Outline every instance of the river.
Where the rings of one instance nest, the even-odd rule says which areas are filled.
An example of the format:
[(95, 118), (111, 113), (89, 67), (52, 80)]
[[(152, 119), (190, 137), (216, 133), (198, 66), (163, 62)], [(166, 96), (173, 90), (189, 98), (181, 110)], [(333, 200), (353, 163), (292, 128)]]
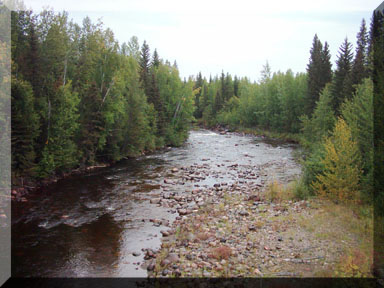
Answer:
[[(246, 136), (236, 133), (218, 133), (206, 130), (191, 131), (188, 139), (182, 147), (172, 148), (153, 154), (123, 161), (111, 167), (103, 168), (80, 175), (71, 176), (30, 194), (27, 202), (12, 202), (12, 275), (26, 277), (147, 277), (147, 271), (141, 268), (144, 254), (141, 250), (147, 248), (158, 249), (161, 244), (161, 230), (178, 216), (175, 210), (159, 205), (151, 204), (149, 200), (160, 196), (164, 193), (188, 194), (197, 187), (207, 187), (219, 183), (243, 183), (250, 180), (239, 179), (239, 174), (232, 173), (228, 167), (236, 165), (245, 171), (255, 171), (255, 176), (253, 181), (262, 185), (273, 179), (285, 183), (291, 180), (301, 172), (291, 153), (298, 147), (291, 144), (284, 144), (253, 136)], [(188, 181), (180, 178), (176, 172), (184, 167), (203, 167), (210, 172), (195, 181)], [(166, 186), (165, 181), (172, 184)], [(153, 222), (153, 218), (161, 220)]]

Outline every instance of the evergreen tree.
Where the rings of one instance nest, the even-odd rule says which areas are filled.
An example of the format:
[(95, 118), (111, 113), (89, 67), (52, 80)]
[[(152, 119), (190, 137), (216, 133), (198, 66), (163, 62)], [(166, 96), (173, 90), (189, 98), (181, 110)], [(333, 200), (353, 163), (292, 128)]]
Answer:
[(41, 73), (40, 65), (41, 61), (40, 56), (40, 49), (36, 30), (35, 25), (36, 18), (31, 16), (31, 20), (29, 24), (29, 29), (28, 27), (29, 32), (27, 38), (29, 48), (26, 57), (26, 70), (23, 74), (26, 80), (30, 82), (33, 88), (34, 94), (37, 95), (40, 93), (41, 85), (40, 77)]
[(149, 97), (150, 101), (149, 102), (153, 104), (155, 109), (157, 113), (157, 127), (158, 135), (162, 137), (165, 136), (166, 124), (166, 122), (164, 112), (164, 105), (162, 97), (161, 97), (157, 82), (154, 73), (152, 73), (151, 76), (151, 84), (148, 97)]
[(234, 95), (238, 97), (239, 95), (239, 80), (236, 75), (235, 75), (233, 83), (234, 89)]
[(226, 102), (230, 100), (234, 95), (234, 88), (232, 79), (229, 73), (227, 73), (225, 79), (224, 83), (222, 84), (224, 85), (223, 92), (223, 98), (224, 102)]
[(306, 111), (307, 115), (311, 115), (319, 98), (320, 93), (327, 83), (332, 80), (332, 74), (330, 58), (328, 43), (325, 43), (324, 48), (321, 42), (318, 38), (316, 33), (313, 40), (313, 45), (310, 52), (310, 59), (309, 63), (307, 67), (308, 79), (308, 85), (306, 105)]
[(332, 81), (333, 74), (332, 69), (331, 57), (329, 49), (329, 44), (328, 46), (327, 40), (324, 45), (324, 46), (321, 57), (322, 59), (322, 82), (324, 86)]
[(341, 104), (347, 99), (350, 99), (352, 95), (352, 89), (351, 74), (353, 54), (352, 53), (352, 45), (346, 37), (342, 45), (341, 45), (337, 61), (336, 60), (337, 67), (335, 73), (332, 90), (333, 98), (333, 108), (337, 115), (341, 114), (339, 110)]
[(370, 79), (366, 78), (363, 83), (357, 86), (354, 96), (351, 100), (344, 103), (341, 108), (341, 114), (350, 128), (353, 139), (357, 141), (362, 159), (363, 176), (362, 181), (362, 189), (366, 196), (367, 200), (371, 200), (373, 184), (373, 108), (373, 84)]
[(90, 164), (94, 164), (96, 160), (96, 154), (102, 144), (102, 140), (101, 135), (105, 129), (103, 116), (100, 108), (102, 105), (102, 99), (100, 91), (97, 86), (95, 82), (93, 82), (88, 89), (81, 99), (80, 106), (80, 115), (79, 146), (82, 150), (82, 158), (81, 163)]
[(200, 119), (202, 116), (202, 114), (204, 107), (201, 102), (202, 89), (203, 83), (203, 79), (201, 73), (202, 72), (199, 72), (196, 79), (194, 86), (194, 89), (200, 89), (196, 92), (195, 97), (195, 104), (196, 110), (195, 108), (194, 116), (196, 119)]
[(142, 84), (142, 88), (144, 89), (145, 93), (147, 95), (149, 103), (153, 103), (153, 102), (150, 96), (150, 89), (152, 78), (151, 80), (150, 71), (150, 52), (148, 44), (144, 40), (141, 50), (139, 62), (140, 68), (140, 80)]
[(221, 109), (223, 105), (222, 95), (218, 89), (216, 92), (216, 94), (214, 100), (213, 111), (212, 111), (215, 116)]
[(302, 124), (302, 130), (303, 134), (307, 141), (314, 143), (318, 142), (322, 140), (324, 136), (328, 136), (332, 130), (336, 119), (333, 111), (331, 90), (330, 84), (327, 84), (326, 86), (320, 94), (319, 100), (316, 104), (316, 106), (311, 118), (309, 119), (307, 115), (306, 115), (301, 118)]
[[(357, 40), (356, 53), (355, 58), (353, 64), (351, 76), (352, 85), (357, 85), (362, 83), (362, 80), (368, 76), (367, 69), (368, 71), (368, 54), (367, 50), (368, 38), (366, 28), (365, 20), (363, 18), (360, 30), (357, 35)], [(355, 89), (353, 87), (353, 92)]]
[[(374, 128), (374, 185), (375, 211), (376, 215), (384, 216), (384, 193), (383, 189), (384, 185), (384, 134), (384, 112), (384, 87), (384, 16), (383, 11), (375, 10), (373, 14), (373, 17), (371, 29), (371, 43), (373, 58), (373, 65), (372, 78), (374, 86), (373, 90)], [(377, 256), (377, 261), (376, 265), (384, 265), (383, 261), (379, 254)], [(378, 269), (381, 266), (377, 266)]]
[(32, 175), (33, 173), (32, 169), (34, 168), (36, 156), (34, 144), (39, 134), (39, 122), (38, 115), (34, 109), (33, 100), (33, 91), (31, 85), (27, 82), (14, 78), (12, 79), (11, 94), (11, 111), (12, 115), (11, 122), (11, 127), (12, 131), (11, 138), (12, 160), (12, 172), (14, 176)]
[(154, 67), (158, 68), (160, 64), (160, 61), (159, 56), (156, 49), (155, 49), (153, 54), (152, 63), (151, 62), (152, 67)]
[(261, 72), (261, 78), (260, 82), (262, 83), (266, 83), (267, 81), (271, 79), (271, 68), (268, 62), (268, 60), (264, 66), (263, 64), (263, 70)]
[(315, 178), (317, 178), (312, 187), (319, 194), (336, 201), (354, 201), (358, 200), (359, 182), (361, 174), (360, 166), (361, 160), (358, 147), (357, 142), (353, 140), (350, 128), (342, 118), (339, 118), (336, 124), (331, 136), (327, 138), (324, 144), (325, 153), (324, 157), (321, 161), (324, 166), (324, 171)]

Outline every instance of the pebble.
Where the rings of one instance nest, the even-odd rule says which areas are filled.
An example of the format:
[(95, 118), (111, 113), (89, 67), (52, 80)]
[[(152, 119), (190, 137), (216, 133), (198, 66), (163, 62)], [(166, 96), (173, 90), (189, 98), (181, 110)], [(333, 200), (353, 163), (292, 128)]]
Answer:
[(161, 202), (161, 198), (152, 198), (154, 199), (150, 199), (150, 203), (153, 204), (159, 204)]
[[(185, 227), (189, 229), (178, 232), (179, 238), (175, 246), (170, 242), (163, 242), (161, 250), (169, 253), (160, 263), (164, 270), (159, 270), (156, 275), (171, 276), (202, 277), (211, 277), (217, 274), (211, 271), (222, 271), (227, 269), (232, 274), (238, 267), (257, 277), (261, 277), (266, 273), (264, 269), (270, 265), (276, 265), (271, 259), (276, 256), (273, 260), (279, 262), (279, 257), (273, 250), (281, 250), (277, 253), (285, 254), (282, 247), (274, 245), (276, 240), (280, 242), (284, 239), (275, 233), (284, 232), (284, 228), (276, 228), (271, 225), (274, 220), (270, 216), (287, 213), (273, 207), (278, 207), (282, 205), (273, 205), (263, 199), (263, 189), (268, 181), (263, 176), (270, 175), (268, 170), (262, 170), (258, 167), (244, 167), (244, 165), (227, 160), (222, 162), (233, 162), (216, 166), (225, 168), (220, 172), (211, 169), (211, 162), (196, 164), (186, 167), (169, 169), (174, 173), (180, 172), (180, 178), (187, 183), (194, 182), (183, 191), (173, 192), (173, 188), (168, 185), (162, 185), (163, 192), (169, 187), (167, 194), (162, 194), (159, 203), (173, 209), (178, 215), (172, 225), (174, 232), (176, 227)], [(230, 256), (225, 259), (212, 257), (212, 251), (216, 251), (221, 247), (220, 243), (226, 243), (225, 245), (231, 248)], [(167, 184), (183, 184), (178, 180), (162, 179)], [(206, 204), (210, 206), (203, 215), (197, 210)], [(156, 270), (155, 263), (150, 262), (147, 267), (147, 271)], [(206, 239), (198, 238), (199, 233), (213, 235)], [(264, 222), (265, 216), (259, 216), (260, 213), (270, 213), (266, 215), (272, 220)], [(170, 236), (170, 231), (161, 230), (162, 237)], [(209, 181), (195, 184), (207, 177), (215, 183)], [(147, 251), (148, 261), (154, 260)], [(233, 175), (232, 180), (228, 180), (228, 173)], [(259, 263), (258, 269), (252, 265)], [(180, 263), (179, 254), (184, 261)], [(207, 162), (210, 159), (199, 159)], [(232, 198), (228, 203), (228, 195)], [(265, 261), (266, 265), (260, 263)], [(262, 221), (262, 225), (257, 224)]]
[(167, 276), (169, 274), (169, 270), (166, 269), (162, 271), (162, 275), (165, 276)]

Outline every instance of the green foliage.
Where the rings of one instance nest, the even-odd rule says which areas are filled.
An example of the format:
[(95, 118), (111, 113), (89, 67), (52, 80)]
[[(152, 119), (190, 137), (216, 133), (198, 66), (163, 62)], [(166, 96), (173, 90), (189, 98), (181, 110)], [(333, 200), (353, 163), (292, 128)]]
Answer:
[(353, 53), (352, 52), (352, 44), (346, 38), (340, 48), (338, 59), (336, 60), (337, 68), (335, 72), (335, 76), (332, 83), (333, 108), (336, 113), (336, 115), (340, 115), (340, 106), (346, 99), (350, 99), (352, 95), (352, 85), (351, 74)]
[(373, 120), (373, 82), (369, 79), (364, 79), (362, 84), (356, 87), (356, 91), (354, 96), (351, 100), (346, 102), (341, 108), (341, 113), (351, 130), (352, 138), (357, 142), (362, 160), (362, 167), (363, 171), (362, 182), (362, 190), (368, 200), (370, 200), (372, 196), (373, 184)]
[(311, 115), (315, 108), (316, 103), (319, 99), (320, 92), (322, 91), (326, 84), (332, 80), (332, 74), (330, 58), (329, 50), (327, 42), (325, 42), (324, 49), (322, 44), (317, 35), (314, 35), (313, 45), (310, 52), (310, 61), (307, 67), (308, 79), (308, 88), (306, 98), (306, 111), (307, 115)]
[(189, 123), (193, 120), (194, 100), (196, 93), (193, 88), (193, 81), (182, 83), (176, 65), (163, 64), (155, 48), (152, 61), (150, 61), (149, 47), (145, 41), (140, 52), (137, 37), (133, 36), (127, 44), (123, 44), (120, 49), (111, 29), (104, 29), (101, 21), (95, 24), (86, 16), (81, 27), (69, 20), (66, 12), (56, 14), (50, 10), (45, 10), (36, 16), (30, 11), (12, 12), (12, 98), (12, 155), (14, 176), (34, 176), (43, 178), (81, 166), (103, 161), (117, 161), (125, 157), (139, 155), (145, 151), (150, 151), (165, 145), (181, 145), (188, 135)]
[[(368, 77), (368, 38), (365, 20), (363, 19), (361, 23), (360, 31), (357, 35), (357, 42), (356, 53), (352, 68), (351, 77), (352, 85), (356, 85), (361, 84), (364, 78)], [(355, 90), (353, 87), (353, 91)]]
[(302, 133), (305, 138), (309, 143), (313, 143), (318, 142), (322, 140), (324, 136), (328, 136), (329, 133), (332, 129), (335, 122), (335, 118), (334, 113), (332, 107), (332, 102), (330, 85), (327, 85), (321, 93), (320, 98), (316, 105), (313, 115), (310, 119), (305, 115), (300, 118), (302, 122)]
[[(202, 114), (202, 118), (204, 123), (212, 126), (218, 123), (223, 125), (253, 127), (256, 126), (263, 129), (269, 129), (275, 131), (294, 133), (299, 132), (300, 122), (298, 117), (304, 113), (304, 104), (307, 85), (306, 74), (300, 74), (294, 75), (290, 69), (285, 73), (278, 72), (271, 77), (268, 69), (261, 83), (250, 83), (247, 78), (239, 79), (235, 77), (236, 81), (232, 81), (232, 77), (228, 74), (222, 73), (219, 80), (217, 76), (209, 83), (203, 86), (203, 90), (202, 95), (205, 106)], [(236, 85), (236, 97), (235, 94), (235, 83)], [(270, 69), (269, 66), (265, 68)]]
[(322, 160), (325, 156), (325, 151), (324, 147), (321, 143), (317, 143), (311, 146), (311, 150), (308, 155), (303, 164), (303, 182), (308, 189), (310, 195), (314, 195), (315, 193), (311, 184), (316, 180), (317, 175), (321, 174), (324, 170), (325, 168), (323, 162), (322, 164)]
[(28, 82), (12, 78), (11, 95), (11, 109), (12, 117), (11, 121), (12, 133), (11, 137), (12, 159), (12, 173), (18, 175), (26, 175), (31, 174), (35, 164), (36, 155), (35, 146), (35, 141), (39, 133), (39, 120), (38, 115), (34, 109), (33, 100), (33, 93), (31, 85)]
[[(52, 173), (56, 170), (65, 170), (75, 167), (78, 163), (78, 151), (75, 142), (75, 136), (78, 131), (78, 120), (79, 116), (78, 111), (79, 98), (77, 93), (72, 92), (71, 81), (67, 84), (59, 88), (57, 96), (53, 104), (52, 102), (50, 123), (46, 145), (43, 151), (46, 155), (43, 154), (42, 161), (46, 161), (50, 164), (42, 163), (44, 167), (44, 173)], [(53, 169), (50, 172), (47, 168)]]
[(316, 176), (316, 181), (311, 185), (317, 194), (324, 196), (337, 201), (355, 201), (358, 199), (359, 183), (361, 172), (360, 168), (361, 162), (358, 145), (352, 138), (351, 130), (343, 119), (339, 117), (331, 136), (326, 139), (324, 144), (325, 154), (321, 162), (324, 166), (324, 169), (322, 173)]
[[(375, 11), (373, 14), (373, 19), (371, 29), (371, 49), (373, 56), (373, 68), (372, 78), (374, 86), (373, 94), (374, 100), (373, 99), (374, 115), (374, 161), (374, 182), (375, 210), (376, 215), (381, 217), (384, 216), (384, 150), (384, 113), (382, 113), (384, 106), (384, 25), (384, 16), (381, 11)], [(382, 257), (376, 257), (376, 260), (381, 264), (383, 264)]]
[(309, 189), (307, 185), (304, 183), (304, 179), (302, 178), (301, 178), (294, 181), (292, 187), (291, 186), (293, 197), (294, 199), (301, 200), (307, 200), (310, 195)]

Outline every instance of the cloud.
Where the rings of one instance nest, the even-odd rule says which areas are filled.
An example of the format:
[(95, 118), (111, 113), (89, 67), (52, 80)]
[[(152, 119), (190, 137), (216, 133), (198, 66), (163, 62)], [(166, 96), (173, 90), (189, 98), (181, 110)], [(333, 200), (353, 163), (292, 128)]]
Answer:
[(199, 0), (191, 1), (161, 0), (120, 0), (111, 2), (83, 0), (50, 1), (46, 0), (30, 0), (25, 2), (28, 8), (29, 4), (35, 11), (47, 4), (53, 7), (55, 11), (68, 10), (70, 17), (75, 17), (81, 25), (81, 19), (88, 15), (95, 21), (102, 16), (105, 26), (112, 29), (121, 44), (135, 34), (141, 42), (145, 39), (152, 49), (157, 48), (161, 58), (177, 61), (182, 76), (187, 77), (200, 71), (207, 77), (220, 73), (223, 68), (225, 72), (257, 79), (263, 64), (268, 60), (274, 71), (291, 69), (295, 72), (305, 72), (314, 33), (318, 34), (322, 42), (329, 41), (333, 62), (336, 58), (338, 47), (346, 36), (354, 43), (362, 17), (369, 21), (372, 12), (378, 3), (372, 0), (310, 1), (305, 0), (283, 1), (213, 1)]

